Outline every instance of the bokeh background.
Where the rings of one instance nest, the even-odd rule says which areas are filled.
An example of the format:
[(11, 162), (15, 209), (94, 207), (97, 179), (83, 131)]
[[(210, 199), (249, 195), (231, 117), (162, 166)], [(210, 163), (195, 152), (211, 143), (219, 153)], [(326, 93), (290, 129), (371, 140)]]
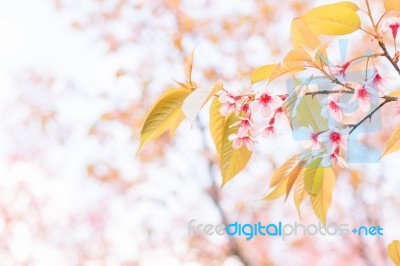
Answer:
[[(254, 68), (263, 64), (277, 62), (290, 48), (290, 20), (317, 5), (332, 1), (286, 0), (279, 1), (267, 0), (84, 0), (14, 0), (0, 2), (0, 265), (124, 265), (390, 265), (386, 255), (386, 245), (394, 239), (400, 239), (399, 216), (400, 196), (399, 154), (393, 154), (378, 164), (351, 165), (350, 170), (339, 171), (331, 208), (328, 215), (328, 223), (346, 223), (351, 226), (378, 225), (384, 227), (384, 237), (333, 236), (292, 237), (285, 241), (272, 237), (256, 238), (252, 240), (219, 236), (189, 235), (187, 225), (192, 218), (198, 223), (258, 222), (318, 223), (308, 202), (304, 204), (300, 219), (290, 196), (285, 204), (280, 200), (269, 202), (262, 200), (274, 169), (303, 147), (292, 139), (287, 126), (282, 125), (282, 134), (260, 142), (248, 168), (221, 190), (221, 182), (214, 148), (210, 140), (207, 111), (202, 112), (194, 127), (184, 122), (171, 143), (166, 135), (145, 147), (139, 156), (135, 158), (140, 130), (144, 116), (160, 93), (184, 78), (183, 65), (185, 56), (195, 47), (194, 80), (203, 86), (212, 86), (220, 77), (231, 91), (239, 91), (249, 86), (249, 76)], [(381, 111), (385, 127), (380, 131), (360, 139), (382, 149), (392, 127), (400, 120), (393, 117), (389, 106)], [(360, 34), (349, 35), (347, 56), (362, 53), (370, 47), (372, 41)], [(332, 41), (332, 53), (340, 63), (339, 43)], [(380, 1), (374, 1), (374, 13), (383, 11)], [(274, 86), (285, 88), (285, 81), (279, 81)]]

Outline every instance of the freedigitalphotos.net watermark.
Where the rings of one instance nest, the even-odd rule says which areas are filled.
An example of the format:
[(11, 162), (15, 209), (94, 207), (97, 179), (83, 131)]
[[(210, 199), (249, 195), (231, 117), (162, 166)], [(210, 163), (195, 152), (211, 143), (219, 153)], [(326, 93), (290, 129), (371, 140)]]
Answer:
[(383, 236), (383, 228), (380, 226), (361, 226), (352, 228), (347, 224), (329, 224), (325, 226), (320, 223), (316, 224), (304, 224), (295, 222), (294, 224), (280, 222), (276, 223), (263, 224), (261, 221), (253, 224), (247, 223), (243, 224), (238, 222), (231, 223), (225, 226), (224, 224), (205, 224), (201, 223), (197, 224), (195, 219), (192, 219), (188, 224), (188, 234), (190, 235), (201, 234), (209, 236), (215, 235), (242, 236), (248, 241), (257, 236), (265, 237), (263, 236), (279, 237), (283, 240), (287, 240), (287, 237), (296, 236), (314, 236), (318, 235), (327, 236), (333, 236), (337, 235), (342, 236), (346, 236), (352, 233), (352, 234), (360, 236)]

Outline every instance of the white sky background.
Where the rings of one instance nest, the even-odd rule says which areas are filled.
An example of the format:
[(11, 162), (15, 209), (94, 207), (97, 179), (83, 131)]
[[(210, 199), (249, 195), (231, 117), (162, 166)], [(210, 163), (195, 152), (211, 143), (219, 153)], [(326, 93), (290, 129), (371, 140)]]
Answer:
[[(83, 33), (71, 30), (71, 21), (80, 15), (56, 11), (49, 1), (40, 0), (32, 1), (0, 1), (0, 203), (18, 218), (6, 231), (4, 217), (0, 217), (0, 239), (9, 239), (9, 250), (0, 249), (0, 265), (18, 265), (30, 260), (36, 265), (74, 265), (78, 261), (76, 250), (80, 243), (93, 258), (84, 265), (100, 265), (102, 251), (99, 246), (88, 244), (100, 242), (102, 237), (111, 243), (105, 260), (108, 265), (118, 265), (122, 262), (145, 257), (148, 265), (160, 260), (165, 265), (176, 265), (179, 259), (167, 249), (160, 249), (155, 257), (151, 250), (141, 251), (141, 244), (146, 241), (145, 226), (165, 233), (165, 228), (157, 228), (160, 222), (165, 225), (179, 217), (185, 217), (181, 224), (193, 218), (207, 222), (218, 221), (217, 215), (210, 213), (207, 204), (203, 204), (204, 196), (196, 187), (208, 183), (204, 159), (195, 157), (201, 146), (185, 136), (174, 150), (168, 151), (166, 168), (162, 168), (157, 163), (144, 166), (152, 179), (153, 184), (121, 194), (113, 187), (107, 187), (83, 176), (86, 164), (97, 160), (110, 161), (132, 180), (137, 178), (138, 161), (132, 160), (137, 146), (132, 143), (129, 128), (118, 125), (110, 125), (113, 142), (103, 143), (87, 138), (87, 133), (100, 115), (116, 106), (124, 106), (139, 94), (133, 89), (138, 80), (125, 78), (116, 81), (115, 73), (121, 65), (135, 65), (135, 59), (144, 56), (143, 47), (132, 48), (129, 57), (119, 54), (108, 54), (106, 45), (97, 41), (97, 32), (90, 30)], [(48, 135), (42, 135), (32, 124), (26, 128), (17, 127), (24, 117), (29, 117), (21, 106), (13, 106), (24, 94), (36, 103), (59, 111), (61, 124), (51, 126)], [(32, 69), (58, 77), (54, 90), (49, 98), (39, 91), (32, 92), (32, 87), (20, 88), (19, 77)], [(268, 166), (258, 164), (249, 170), (250, 174), (232, 182), (224, 191), (225, 195), (233, 197), (241, 193), (241, 188), (254, 186)], [(282, 137), (275, 141), (266, 141), (260, 148), (260, 155), (265, 157), (262, 147), (275, 150), (274, 155), (281, 160), (287, 158), (287, 150), (281, 148), (290, 137)], [(6, 158), (19, 147), (39, 152), (38, 160), (28, 160), (12, 164)], [(278, 221), (287, 215), (292, 222), (297, 220), (292, 202), (282, 205), (278, 200), (273, 207)], [(400, 184), (395, 178), (399, 173), (392, 170), (395, 159), (386, 161), (390, 166), (384, 168), (391, 183), (384, 187), (390, 195)], [(161, 65), (158, 83), (162, 84), (172, 76), (181, 75), (179, 68)], [(186, 226), (175, 230), (176, 236), (171, 237), (178, 253), (185, 253), (184, 241)], [(393, 237), (400, 238), (400, 229), (396, 229), (396, 222), (387, 218), (385, 224)], [(220, 0), (220, 9), (216, 13), (240, 11), (244, 2), (232, 1), (232, 10), (226, 10)], [(253, 209), (265, 203), (258, 201), (260, 195), (241, 195), (254, 203)], [(152, 196), (155, 202), (161, 198), (165, 200), (166, 207), (150, 201), (137, 204), (138, 200)], [(219, 58), (215, 50), (209, 52), (214, 56), (202, 64), (219, 64)], [(197, 131), (191, 131), (187, 125), (179, 136), (189, 135), (198, 140)], [(183, 163), (183, 159), (201, 162), (193, 169)], [(198, 54), (209, 53), (208, 46), (199, 44)], [(277, 258), (284, 249), (283, 243), (276, 241)], [(71, 80), (79, 91), (65, 92)], [(43, 235), (37, 227), (40, 222), (47, 226)], [(198, 209), (188, 217), (183, 215), (194, 206)], [(58, 143), (56, 137), (60, 132), (64, 139), (63, 145)], [(177, 191), (182, 180), (186, 183), (184, 191)], [(34, 204), (43, 204), (39, 213), (33, 208)], [(153, 53), (162, 53), (162, 46), (159, 42), (153, 47), (161, 47)], [(159, 241), (163, 234), (155, 235), (153, 241)], [(280, 25), (288, 28), (289, 23), (282, 20)], [(378, 166), (371, 166), (377, 173), (382, 169)], [(125, 31), (122, 25), (118, 30), (122, 35)], [(260, 49), (259, 45), (250, 43), (249, 46)], [(266, 185), (257, 192), (262, 193), (266, 191)], [(390, 217), (394, 214), (389, 209), (386, 217)], [(100, 220), (92, 217), (106, 217), (106, 221)], [(175, 190), (177, 198), (170, 196)], [(96, 230), (104, 233), (100, 237)], [(227, 265), (236, 264), (228, 260)], [(320, 4), (328, 1), (316, 1)], [(289, 208), (293, 213), (287, 214)], [(255, 61), (260, 59), (254, 55)]]

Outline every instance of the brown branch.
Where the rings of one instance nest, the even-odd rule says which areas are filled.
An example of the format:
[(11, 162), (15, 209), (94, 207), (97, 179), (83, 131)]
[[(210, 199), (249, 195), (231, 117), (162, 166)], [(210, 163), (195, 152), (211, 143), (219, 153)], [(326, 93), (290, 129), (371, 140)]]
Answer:
[(364, 122), (368, 119), (372, 119), (373, 114), (376, 112), (386, 104), (390, 102), (397, 101), (398, 99), (397, 97), (387, 96), (383, 96), (384, 101), (377, 107), (366, 116), (359, 122), (357, 124), (353, 125), (351, 131), (350, 129), (349, 135)]
[(384, 55), (389, 61), (391, 63), (398, 73), (400, 76), (400, 69), (396, 62), (393, 59), (388, 52), (386, 46), (382, 41), (378, 41), (379, 45), (382, 49), (384, 53)]
[(305, 93), (305, 95), (309, 95), (314, 96), (320, 94), (326, 94), (343, 93), (351, 94), (355, 93), (353, 91), (345, 90), (320, 90), (322, 91), (317, 91), (309, 92)]
[[(208, 171), (211, 178), (211, 185), (209, 188), (208, 193), (212, 200), (220, 216), (222, 224), (226, 226), (228, 225), (228, 220), (224, 210), (223, 209), (220, 202), (220, 190), (217, 184), (216, 185), (216, 180), (214, 170), (215, 163), (210, 157), (207, 161), (208, 167)], [(234, 238), (227, 236), (229, 244), (231, 249), (230, 250), (231, 254), (235, 256), (241, 261), (244, 266), (249, 266), (253, 265), (245, 256), (239, 246), (237, 242)], [(201, 134), (202, 140), (202, 144), (205, 149), (208, 149), (207, 144), (205, 127), (198, 118), (197, 123)]]

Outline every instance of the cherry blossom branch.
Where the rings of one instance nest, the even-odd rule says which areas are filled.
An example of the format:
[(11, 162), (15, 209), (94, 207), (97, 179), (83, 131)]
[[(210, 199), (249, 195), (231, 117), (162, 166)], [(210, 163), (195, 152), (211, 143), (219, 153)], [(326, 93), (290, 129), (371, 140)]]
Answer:
[(327, 94), (342, 93), (353, 94), (354, 92), (355, 91), (343, 90), (320, 90), (322, 91), (317, 91), (309, 92), (305, 93), (305, 95), (309, 95), (313, 96), (321, 94)]
[(383, 51), (384, 52), (384, 56), (386, 57), (396, 70), (400, 76), (400, 69), (396, 62), (393, 59), (388, 52), (386, 46), (382, 41), (378, 41), (379, 45)]
[(383, 96), (384, 101), (378, 106), (373, 110), (359, 122), (356, 124), (351, 126), (352, 128), (349, 133), (349, 135), (356, 129), (364, 122), (368, 119), (372, 119), (373, 114), (376, 112), (385, 105), (390, 102), (393, 102), (398, 100), (398, 98), (397, 97), (387, 96)]

